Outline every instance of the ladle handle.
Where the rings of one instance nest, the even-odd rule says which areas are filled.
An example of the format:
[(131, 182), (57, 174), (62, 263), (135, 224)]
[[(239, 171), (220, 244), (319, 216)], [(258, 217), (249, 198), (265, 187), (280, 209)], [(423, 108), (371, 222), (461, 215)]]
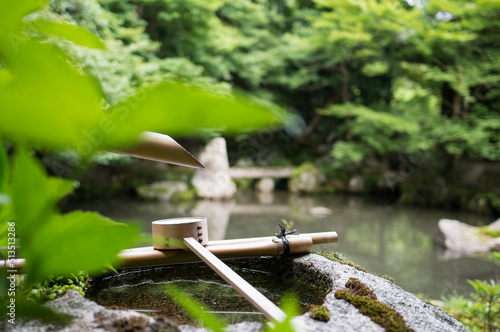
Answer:
[(224, 263), (199, 243), (194, 238), (190, 237), (188, 238), (184, 238), (183, 241), (188, 248), (192, 251), (211, 268), (228, 283), (248, 300), (252, 305), (269, 318), (280, 322), (285, 320), (286, 314), (277, 306), (258, 291), (240, 276), (232, 270)]

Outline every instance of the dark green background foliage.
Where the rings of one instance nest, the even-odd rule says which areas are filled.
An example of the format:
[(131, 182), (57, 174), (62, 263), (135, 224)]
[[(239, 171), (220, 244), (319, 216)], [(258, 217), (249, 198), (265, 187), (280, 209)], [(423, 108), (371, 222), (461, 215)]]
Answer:
[[(371, 0), (359, 2), (326, 0), (310, 1), (276, 1), (122, 0), (53, 1), (50, 6), (57, 17), (79, 22), (100, 36), (108, 48), (106, 53), (76, 47), (71, 50), (81, 65), (97, 76), (111, 104), (139, 86), (167, 78), (189, 80), (192, 85), (215, 88), (223, 94), (232, 85), (296, 110), (308, 125), (300, 138), (292, 140), (295, 145), (309, 150), (299, 156), (287, 155), (285, 148), (280, 152), (298, 164), (305, 159), (319, 158), (335, 168), (353, 168), (353, 162), (363, 162), (374, 158), (383, 164), (386, 156), (392, 153), (406, 154), (421, 151), (439, 155), (491, 160), (500, 160), (499, 134), (500, 130), (500, 49), (500, 2), (487, 0), (429, 1), (416, 6), (400, 0), (381, 1)], [(276, 135), (275, 145), (286, 144), (292, 139), (286, 135)]]

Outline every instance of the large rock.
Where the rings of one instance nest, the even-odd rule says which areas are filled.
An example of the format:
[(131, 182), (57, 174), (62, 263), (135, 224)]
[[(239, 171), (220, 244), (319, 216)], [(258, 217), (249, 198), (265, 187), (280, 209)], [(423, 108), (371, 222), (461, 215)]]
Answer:
[[(327, 294), (323, 304), (329, 310), (331, 318), (326, 323), (311, 319), (309, 312), (293, 319), (295, 326), (301, 326), (305, 331), (318, 332), (340, 332), (361, 331), (366, 332), (385, 331), (382, 327), (360, 313), (358, 309), (346, 301), (335, 297), (335, 290), (346, 289), (345, 285), (349, 278), (354, 277), (358, 279), (372, 290), (379, 301), (393, 308), (402, 316), (408, 327), (415, 331), (466, 332), (466, 328), (451, 315), (405, 291), (390, 281), (359, 270), (351, 266), (332, 261), (316, 254), (310, 254), (290, 260), (285, 258), (276, 259), (275, 265), (281, 268), (281, 277), (278, 276), (283, 284), (292, 284), (298, 280), (302, 282), (321, 285), (325, 284), (330, 290)], [(114, 310), (109, 310), (81, 297), (78, 293), (72, 293), (52, 302), (48, 305), (60, 312), (68, 313), (76, 317), (72, 325), (63, 331), (103, 331), (103, 329), (114, 331), (119, 330), (115, 327), (131, 320), (144, 325), (142, 330), (146, 331), (154, 329), (155, 324), (167, 324), (167, 328), (175, 331), (178, 327), (181, 331), (198, 332), (209, 330), (186, 325), (176, 326), (165, 320), (160, 321), (134, 312)], [(245, 322), (229, 326), (228, 331), (256, 332), (262, 330), (262, 324), (253, 322)], [(25, 324), (17, 327), (19, 331), (48, 331), (51, 327)]]
[(197, 194), (199, 197), (211, 199), (224, 199), (232, 197), (236, 192), (236, 185), (233, 183), (229, 174), (229, 166), (225, 138), (219, 137), (211, 140), (203, 150), (199, 157), (200, 162), (205, 165), (205, 169), (196, 171), (192, 181), (197, 190)]
[[(500, 244), (500, 239), (483, 240), (479, 228), (461, 222), (456, 220), (444, 219), (438, 221), (438, 231), (435, 237), (436, 243), (456, 253), (468, 254), (477, 253), (485, 253), (497, 248)], [(496, 227), (494, 222), (493, 226)]]
[(329, 276), (332, 284), (332, 290), (327, 296), (323, 305), (327, 307), (331, 315), (330, 320), (326, 323), (315, 321), (307, 314), (298, 317), (300, 325), (307, 326), (309, 332), (332, 331), (384, 331), (384, 329), (359, 312), (355, 307), (344, 300), (336, 299), (334, 294), (337, 289), (346, 289), (345, 284), (349, 278), (354, 277), (373, 290), (378, 300), (394, 308), (404, 319), (407, 326), (415, 331), (468, 331), (465, 327), (452, 316), (444, 311), (418, 298), (413, 294), (407, 292), (388, 280), (360, 271), (353, 267), (332, 261), (314, 254), (310, 254), (294, 260), (294, 270), (298, 273), (306, 267), (314, 268), (318, 273)]

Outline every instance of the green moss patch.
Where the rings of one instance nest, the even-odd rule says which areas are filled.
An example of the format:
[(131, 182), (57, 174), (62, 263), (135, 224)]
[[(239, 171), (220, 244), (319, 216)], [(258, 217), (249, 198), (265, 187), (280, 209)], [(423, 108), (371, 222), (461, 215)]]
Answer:
[(481, 226), (483, 227), (479, 227), (479, 230), (480, 234), (488, 236), (493, 238), (497, 238), (500, 237), (500, 230), (494, 229), (492, 229), (488, 226)]
[(330, 317), (330, 313), (328, 309), (324, 306), (317, 305), (313, 305), (311, 308), (310, 312), (310, 316), (312, 319), (320, 321), (325, 322), (329, 321)]
[(393, 308), (388, 305), (378, 301), (376, 296), (371, 289), (362, 283), (356, 278), (350, 278), (345, 285), (348, 289), (337, 290), (334, 296), (338, 299), (344, 299), (353, 305), (364, 315), (369, 317), (374, 322), (380, 325), (388, 331), (414, 331), (407, 326), (402, 316)]

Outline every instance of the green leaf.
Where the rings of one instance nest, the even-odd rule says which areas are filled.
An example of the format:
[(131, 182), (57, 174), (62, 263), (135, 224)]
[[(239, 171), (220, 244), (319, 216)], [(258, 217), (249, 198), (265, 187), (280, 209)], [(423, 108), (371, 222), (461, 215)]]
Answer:
[(11, 185), (13, 205), (17, 223), (17, 233), (23, 237), (30, 238), (30, 232), (36, 232), (39, 226), (50, 214), (52, 207), (48, 194), (48, 184), (47, 177), (43, 168), (26, 150), (23, 146), (19, 146), (16, 151), (13, 160), (12, 180)]
[(113, 134), (106, 137), (106, 146), (115, 146), (129, 142), (138, 135), (141, 131), (148, 130), (163, 132), (173, 136), (201, 135), (205, 129), (217, 128), (224, 133), (233, 133), (251, 130), (267, 126), (277, 125), (283, 121), (284, 116), (279, 114), (276, 107), (262, 102), (253, 101), (238, 94), (230, 96), (215, 93), (197, 87), (193, 87), (180, 83), (162, 83), (151, 88), (145, 89), (113, 107), (111, 111), (112, 129), (108, 130)]
[(132, 246), (137, 236), (137, 230), (133, 227), (118, 223), (96, 213), (77, 211), (64, 215), (56, 215), (39, 230), (33, 237), (31, 243), (25, 244), (26, 248), (23, 252), (28, 263), (27, 267), (28, 277), (33, 281), (42, 279), (49, 274), (64, 274), (82, 270), (90, 272), (95, 272), (106, 267), (109, 263), (113, 261), (121, 249)]
[(78, 182), (70, 180), (59, 178), (53, 177), (49, 177), (47, 183), (47, 196), (50, 198), (51, 202), (55, 203), (59, 200), (73, 192)]
[(11, 201), (11, 199), (9, 195), (2, 193), (0, 193), (0, 206), (3, 206), (10, 205)]
[(65, 22), (51, 21), (43, 19), (29, 21), (29, 27), (35, 27), (36, 30), (41, 33), (50, 35), (54, 35), (70, 41), (78, 45), (92, 48), (103, 49), (105, 48), (104, 43), (93, 33), (79, 26)]
[(203, 310), (201, 304), (191, 297), (176, 287), (172, 285), (168, 285), (166, 288), (166, 293), (182, 306), (192, 317), (200, 321), (203, 325), (205, 327), (215, 332), (224, 332), (226, 325), (214, 315), (208, 313)]
[(16, 25), (20, 23), (23, 17), (40, 9), (44, 7), (50, 0), (19, 0), (15, 1), (3, 0), (0, 3), (0, 33), (6, 30), (16, 30)]
[(0, 191), (4, 191), (7, 184), (7, 182), (9, 178), (9, 162), (6, 150), (3, 143), (0, 139)]
[(0, 90), (0, 118), (0, 132), (13, 139), (27, 139), (40, 145), (50, 148), (70, 147), (75, 148), (82, 154), (92, 153), (98, 147), (87, 139), (89, 128), (96, 127), (104, 116), (101, 106), (103, 95), (99, 86), (94, 79), (81, 73), (71, 66), (66, 57), (54, 47), (26, 39), (21, 42), (14, 47), (4, 38), (0, 37), (0, 59), (13, 76)]

